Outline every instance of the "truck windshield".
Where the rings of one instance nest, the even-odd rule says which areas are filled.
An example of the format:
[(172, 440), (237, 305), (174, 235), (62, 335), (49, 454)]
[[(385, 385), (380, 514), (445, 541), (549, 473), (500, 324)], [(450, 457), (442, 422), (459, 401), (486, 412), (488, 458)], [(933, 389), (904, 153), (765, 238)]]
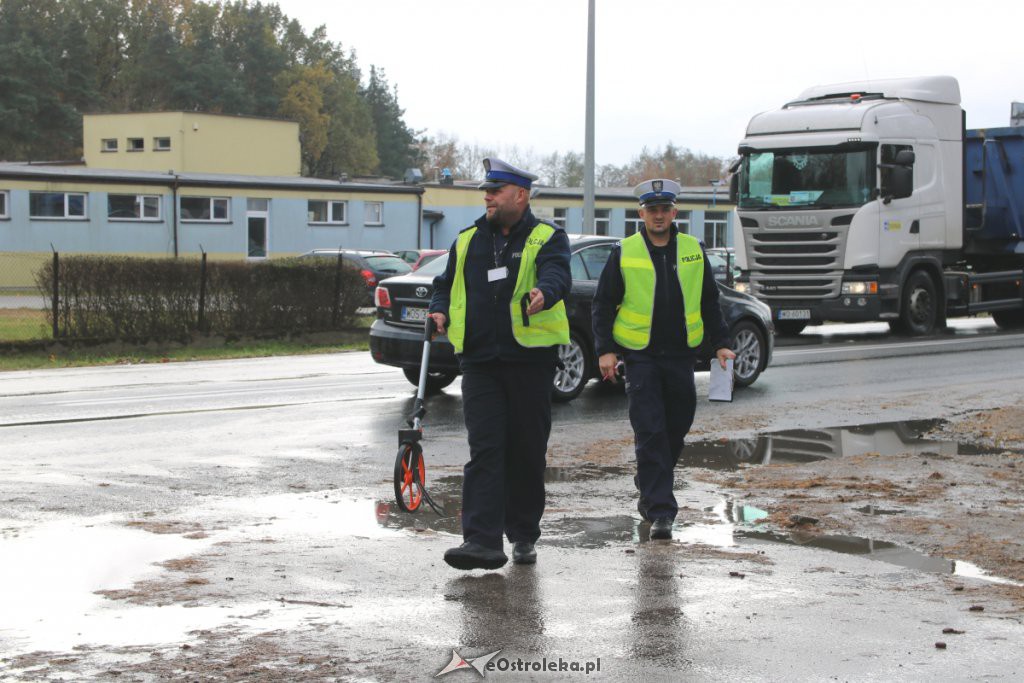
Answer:
[(741, 174), (739, 208), (771, 208), (804, 207), (825, 208), (859, 206), (864, 204), (870, 199), (875, 180), (874, 147), (866, 147), (844, 148), (807, 148), (751, 152), (744, 155)]

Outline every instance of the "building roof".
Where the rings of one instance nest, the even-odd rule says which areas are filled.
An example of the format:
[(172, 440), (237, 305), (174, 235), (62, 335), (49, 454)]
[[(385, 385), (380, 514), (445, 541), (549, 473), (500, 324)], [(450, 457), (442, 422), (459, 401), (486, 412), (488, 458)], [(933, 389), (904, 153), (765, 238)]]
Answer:
[(231, 187), (257, 187), (261, 188), (330, 191), (351, 191), (408, 194), (422, 194), (424, 190), (421, 186), (353, 182), (294, 176), (264, 176), (208, 173), (185, 173), (140, 171), (88, 168), (83, 165), (57, 165), (27, 162), (2, 162), (0, 166), (0, 178), (27, 180), (44, 180), (60, 182), (105, 182), (117, 184), (148, 184), (166, 186), (176, 184), (180, 186)]

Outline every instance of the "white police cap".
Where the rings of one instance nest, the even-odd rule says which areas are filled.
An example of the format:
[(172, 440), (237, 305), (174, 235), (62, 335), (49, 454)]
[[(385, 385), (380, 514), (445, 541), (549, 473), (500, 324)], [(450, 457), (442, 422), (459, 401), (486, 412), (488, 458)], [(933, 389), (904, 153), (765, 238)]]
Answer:
[(638, 197), (641, 206), (645, 206), (661, 204), (675, 204), (676, 196), (682, 191), (682, 187), (677, 182), (667, 179), (652, 179), (641, 183), (634, 188), (634, 195)]
[(490, 189), (497, 188), (510, 183), (530, 190), (533, 181), (538, 180), (539, 176), (515, 167), (497, 158), (484, 158), (483, 163), (486, 173), (486, 180), (477, 187), (481, 189)]

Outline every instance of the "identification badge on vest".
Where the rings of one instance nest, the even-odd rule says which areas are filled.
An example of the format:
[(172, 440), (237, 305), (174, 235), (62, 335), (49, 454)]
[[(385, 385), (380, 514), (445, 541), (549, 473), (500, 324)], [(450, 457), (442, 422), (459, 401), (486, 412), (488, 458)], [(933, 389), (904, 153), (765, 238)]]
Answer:
[(488, 282), (493, 282), (505, 279), (508, 277), (509, 272), (507, 266), (503, 266), (488, 270)]

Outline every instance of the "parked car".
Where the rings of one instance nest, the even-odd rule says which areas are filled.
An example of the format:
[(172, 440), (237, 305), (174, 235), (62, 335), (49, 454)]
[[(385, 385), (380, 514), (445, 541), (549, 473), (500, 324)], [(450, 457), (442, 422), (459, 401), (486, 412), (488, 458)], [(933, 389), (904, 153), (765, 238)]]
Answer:
[(421, 267), (431, 262), (441, 256), (448, 253), (447, 250), (421, 250), (419, 257), (412, 265), (413, 272)]
[(337, 259), (340, 251), (344, 264), (358, 269), (366, 284), (368, 293), (366, 306), (374, 306), (374, 292), (379, 282), (387, 278), (412, 272), (412, 267), (393, 253), (381, 250), (328, 249), (316, 249), (303, 254), (298, 258), (326, 258)]
[[(372, 324), (370, 332), (370, 351), (375, 362), (401, 368), (411, 383), (418, 384), (420, 363), (423, 349), (423, 328), (433, 290), (433, 278), (445, 271), (448, 255), (443, 255), (412, 274), (388, 279), (377, 287), (375, 297), (378, 319)], [(553, 399), (568, 402), (580, 394), (590, 379), (599, 377), (591, 323), (591, 304), (599, 277), (618, 238), (605, 236), (573, 235), (570, 239), (571, 252), (572, 288), (566, 304), (570, 325), (570, 343), (559, 347), (561, 366), (556, 372), (553, 389)], [(769, 364), (774, 344), (773, 330), (769, 307), (748, 295), (737, 292), (719, 282), (720, 300), (737, 356), (734, 366), (736, 386), (749, 386)], [(452, 345), (442, 335), (431, 344), (427, 389), (436, 391), (450, 384), (461, 373)], [(697, 368), (706, 371), (709, 362), (705, 357)]]
[(433, 260), (448, 251), (444, 249), (414, 249), (410, 250), (399, 250), (392, 253), (409, 263), (413, 270), (415, 270)]

